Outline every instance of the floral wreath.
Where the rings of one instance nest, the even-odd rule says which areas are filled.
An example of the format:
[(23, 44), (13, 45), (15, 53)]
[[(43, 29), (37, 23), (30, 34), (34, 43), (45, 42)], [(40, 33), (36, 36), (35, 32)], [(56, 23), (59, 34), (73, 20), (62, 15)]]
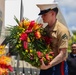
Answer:
[(52, 39), (48, 36), (47, 37), (47, 33), (45, 31), (45, 29), (44, 29), (42, 24), (40, 24), (33, 20), (34, 21), (31, 21), (28, 19), (27, 18), (23, 19), (20, 21), (15, 17), (14, 19), (16, 20), (17, 24), (18, 25), (11, 27), (13, 26), (9, 27), (10, 31), (10, 35), (8, 41), (9, 42), (13, 43), (12, 44), (13, 47), (14, 45), (14, 49), (13, 50), (18, 53), (20, 54), (20, 58), (23, 60), (24, 60), (32, 65), (36, 67), (39, 67), (41, 64), (41, 59), (43, 58), (45, 64), (48, 64), (53, 58), (54, 54), (55, 53), (51, 52), (50, 43)]

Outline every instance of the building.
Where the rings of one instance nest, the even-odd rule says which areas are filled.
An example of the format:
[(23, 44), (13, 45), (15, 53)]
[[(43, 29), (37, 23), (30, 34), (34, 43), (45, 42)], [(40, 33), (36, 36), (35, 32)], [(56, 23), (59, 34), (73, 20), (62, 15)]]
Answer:
[(4, 16), (5, 18), (5, 0), (0, 0), (0, 43), (4, 40), (5, 28), (4, 23), (5, 21)]

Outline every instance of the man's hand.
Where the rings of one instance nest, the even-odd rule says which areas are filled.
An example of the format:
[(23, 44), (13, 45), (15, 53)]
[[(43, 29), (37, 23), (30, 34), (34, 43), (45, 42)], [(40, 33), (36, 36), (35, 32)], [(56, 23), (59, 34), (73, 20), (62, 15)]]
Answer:
[(51, 67), (49, 66), (51, 65), (45, 65), (45, 64), (43, 60), (42, 58), (41, 60), (42, 66), (41, 64), (40, 69), (45, 70)]

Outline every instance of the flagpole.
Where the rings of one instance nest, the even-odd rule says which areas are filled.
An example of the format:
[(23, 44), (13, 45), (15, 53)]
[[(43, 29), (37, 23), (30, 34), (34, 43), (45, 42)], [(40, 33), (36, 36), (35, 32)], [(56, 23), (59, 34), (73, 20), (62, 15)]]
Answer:
[[(22, 20), (23, 16), (23, 4), (22, 0), (21, 1), (21, 2), (20, 6), (21, 4), (20, 9), (20, 22)], [(17, 60), (17, 73), (16, 71), (17, 74), (15, 75), (19, 75), (19, 65), (20, 55), (18, 53)]]
[(21, 4), (20, 11), (20, 22), (23, 18), (23, 1), (21, 0)]

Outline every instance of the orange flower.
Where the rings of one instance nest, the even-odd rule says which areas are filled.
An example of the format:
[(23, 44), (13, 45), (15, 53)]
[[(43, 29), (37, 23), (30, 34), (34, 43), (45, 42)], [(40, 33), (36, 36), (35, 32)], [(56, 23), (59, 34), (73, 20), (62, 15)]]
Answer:
[(11, 58), (6, 56), (1, 56), (0, 59), (0, 64), (8, 64), (11, 60)]
[(36, 31), (35, 34), (36, 39), (40, 39), (41, 37), (41, 35), (39, 31)]
[(0, 75), (4, 74), (3, 73), (3, 71), (1, 67), (0, 69)]
[(33, 30), (35, 30), (39, 29), (42, 25), (40, 24), (35, 24), (33, 28)]
[(8, 69), (0, 68), (0, 75), (8, 75)]
[(4, 49), (5, 47), (5, 45), (0, 45), (0, 49)]
[(30, 24), (30, 21), (28, 20), (24, 20), (23, 23), (26, 28), (28, 28)]

